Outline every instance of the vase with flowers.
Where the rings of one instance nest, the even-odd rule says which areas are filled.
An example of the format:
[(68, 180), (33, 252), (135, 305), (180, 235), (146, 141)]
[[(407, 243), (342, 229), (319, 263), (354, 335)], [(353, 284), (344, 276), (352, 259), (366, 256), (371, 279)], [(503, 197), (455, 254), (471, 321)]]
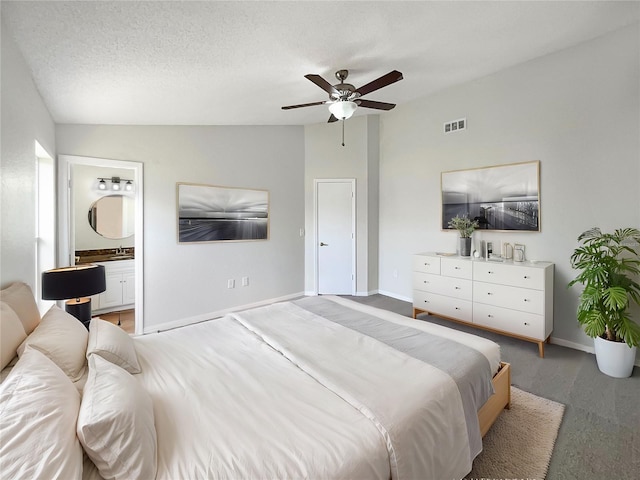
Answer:
[(457, 215), (451, 219), (448, 223), (449, 228), (457, 230), (460, 236), (460, 249), (459, 247), (460, 256), (470, 256), (471, 252), (471, 238), (473, 233), (479, 226), (478, 221), (470, 219), (466, 213), (464, 216)]

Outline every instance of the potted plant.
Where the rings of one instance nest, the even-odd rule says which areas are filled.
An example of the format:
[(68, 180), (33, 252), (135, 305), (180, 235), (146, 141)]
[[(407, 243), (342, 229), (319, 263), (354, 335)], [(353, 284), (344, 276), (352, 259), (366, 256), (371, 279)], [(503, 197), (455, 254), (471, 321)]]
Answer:
[(637, 281), (637, 277), (640, 273), (640, 230), (633, 228), (618, 229), (611, 233), (604, 233), (598, 228), (592, 228), (578, 236), (581, 246), (575, 249), (570, 259), (572, 267), (580, 271), (576, 278), (569, 283), (569, 287), (579, 283), (585, 286), (580, 296), (577, 314), (577, 319), (584, 328), (586, 334), (594, 338), (596, 358), (600, 370), (607, 375), (620, 378), (628, 377), (632, 373), (637, 347), (640, 343), (640, 326), (632, 320), (629, 309), (633, 303), (640, 306), (640, 286)]
[(470, 256), (471, 250), (471, 237), (475, 229), (479, 227), (479, 223), (474, 220), (470, 220), (467, 214), (463, 216), (455, 215), (448, 223), (449, 228), (458, 230), (460, 237), (460, 256)]

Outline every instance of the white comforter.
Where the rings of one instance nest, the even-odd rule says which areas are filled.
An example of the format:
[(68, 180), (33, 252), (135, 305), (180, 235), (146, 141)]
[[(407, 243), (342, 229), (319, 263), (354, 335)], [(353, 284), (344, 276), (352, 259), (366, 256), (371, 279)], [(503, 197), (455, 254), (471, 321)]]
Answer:
[[(175, 330), (134, 338), (142, 373), (136, 376), (152, 397), (158, 442), (158, 480), (214, 478), (239, 479), (309, 478), (314, 479), (420, 479), (461, 478), (471, 470), (468, 439), (459, 391), (454, 381), (445, 373), (377, 341), (290, 304), (277, 304)], [(341, 300), (334, 300), (396, 322), (453, 338), (484, 353), (493, 368), (499, 361), (499, 350), (496, 344), (473, 336)]]
[(314, 478), (389, 479), (389, 464), (385, 441), (371, 421), (264, 343), (230, 316), (179, 330), (137, 338), (135, 344), (143, 374), (136, 375), (152, 396), (158, 442), (158, 480), (216, 478), (237, 479)]

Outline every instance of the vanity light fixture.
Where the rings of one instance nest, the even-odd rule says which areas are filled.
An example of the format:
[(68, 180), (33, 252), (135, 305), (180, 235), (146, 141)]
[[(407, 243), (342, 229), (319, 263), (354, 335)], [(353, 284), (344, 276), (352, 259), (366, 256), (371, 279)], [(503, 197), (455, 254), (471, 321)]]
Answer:
[(133, 192), (134, 188), (133, 180), (127, 179), (122, 178), (114, 176), (109, 178), (98, 177), (98, 184), (97, 188), (101, 191), (105, 191), (109, 189), (113, 191), (120, 191)]

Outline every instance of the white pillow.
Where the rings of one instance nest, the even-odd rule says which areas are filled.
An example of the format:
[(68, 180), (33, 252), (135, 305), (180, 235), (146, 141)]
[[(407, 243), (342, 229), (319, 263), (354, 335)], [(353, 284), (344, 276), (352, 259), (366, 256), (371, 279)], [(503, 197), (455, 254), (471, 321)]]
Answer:
[(141, 372), (133, 341), (129, 334), (116, 325), (101, 319), (95, 318), (91, 320), (86, 354), (88, 359), (91, 354), (95, 354), (100, 356), (106, 360), (123, 368), (133, 375)]
[(8, 304), (16, 313), (22, 324), (27, 335), (31, 333), (36, 327), (40, 321), (40, 314), (31, 289), (27, 284), (20, 282), (15, 282), (5, 289), (0, 291), (0, 300)]
[(30, 346), (42, 352), (48, 357), (74, 382), (79, 380), (83, 375), (86, 363), (86, 351), (88, 339), (88, 332), (82, 323), (73, 316), (53, 304), (38, 326), (17, 349), (19, 357), (26, 347)]
[(17, 354), (17, 349), (26, 337), (23, 325), (15, 312), (9, 305), (4, 302), (0, 302), (0, 370), (5, 368)]
[(80, 395), (69, 379), (50, 359), (37, 350), (27, 349), (0, 388), (0, 470), (2, 478), (23, 479), (78, 479), (82, 478), (83, 460), (82, 448), (76, 435), (76, 423), (80, 405)]
[(133, 376), (121, 368), (96, 355), (90, 355), (89, 360), (89, 375), (84, 390), (77, 425), (77, 434), (86, 452), (98, 469), (102, 477), (118, 479), (152, 479), (156, 477), (157, 461), (157, 442), (152, 401), (148, 394)]

